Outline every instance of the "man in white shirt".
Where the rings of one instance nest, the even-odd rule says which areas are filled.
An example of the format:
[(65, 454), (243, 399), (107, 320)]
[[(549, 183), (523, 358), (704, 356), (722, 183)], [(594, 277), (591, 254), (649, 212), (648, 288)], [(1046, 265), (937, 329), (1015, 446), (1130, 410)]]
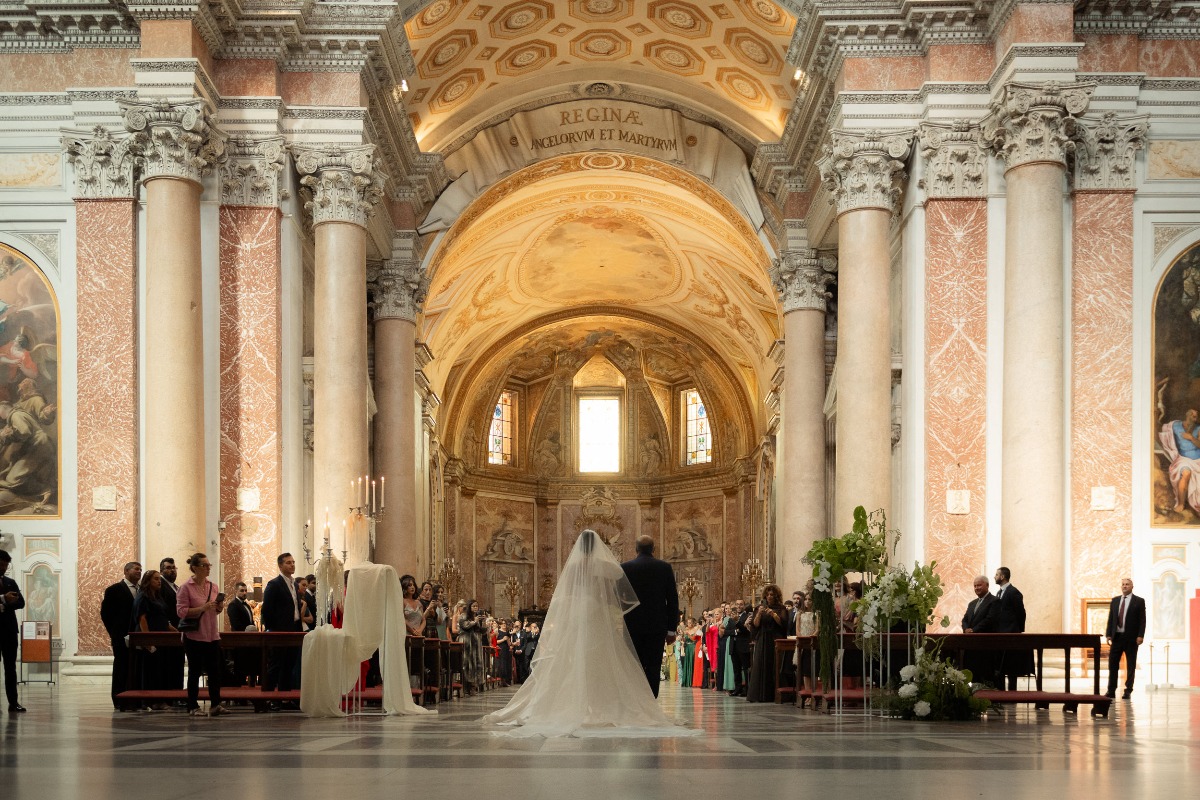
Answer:
[[(267, 583), (264, 592), (260, 618), (264, 630), (271, 632), (293, 632), (301, 630), (299, 602), (294, 577), (296, 565), (291, 553), (283, 553), (276, 558), (280, 574)], [(281, 690), (286, 691), (296, 688), (294, 676), (299, 647), (272, 647), (268, 654), (268, 664), (263, 687), (265, 691)]]
[(123, 710), (117, 699), (118, 695), (125, 690), (128, 677), (129, 650), (125, 642), (125, 637), (131, 629), (133, 605), (142, 573), (142, 565), (134, 560), (124, 564), (124, 579), (106, 587), (100, 609), (101, 619), (108, 633), (114, 657), (111, 690), (114, 707)]
[(1138, 648), (1144, 639), (1146, 623), (1146, 607), (1144, 599), (1132, 594), (1133, 582), (1129, 577), (1121, 580), (1121, 594), (1112, 598), (1105, 634), (1110, 647), (1109, 658), (1109, 678), (1106, 696), (1114, 699), (1118, 681), (1121, 656), (1126, 657), (1126, 679), (1123, 699), (1130, 699), (1134, 683)]

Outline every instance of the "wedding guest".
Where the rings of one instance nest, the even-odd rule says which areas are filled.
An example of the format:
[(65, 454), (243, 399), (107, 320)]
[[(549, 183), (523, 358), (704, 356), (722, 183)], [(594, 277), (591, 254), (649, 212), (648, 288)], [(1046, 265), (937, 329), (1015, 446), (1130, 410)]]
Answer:
[(463, 612), (458, 616), (459, 641), (463, 643), (463, 684), (466, 694), (470, 695), (482, 689), (484, 680), (484, 628), (485, 618), (480, 614), (478, 601), (472, 600), (468, 601)]
[[(142, 577), (132, 613), (134, 630), (142, 632), (168, 632), (177, 630), (172, 622), (177, 619), (174, 608), (168, 611), (162, 589), (163, 581), (158, 570), (149, 570)], [(146, 690), (156, 690), (175, 687), (168, 685), (164, 673), (165, 657), (168, 648), (148, 648), (141, 651), (141, 689)], [(152, 710), (165, 710), (169, 706), (165, 703), (156, 703), (151, 706)]]
[[(248, 588), (245, 582), (239, 581), (234, 586), (234, 597), (227, 605), (226, 613), (230, 628), (233, 632), (258, 631), (254, 619), (254, 610), (247, 599)], [(261, 662), (260, 655), (256, 651), (246, 648), (240, 648), (233, 651), (233, 671), (239, 685), (256, 686)]]
[(186, 561), (193, 575), (191, 579), (180, 586), (177, 595), (177, 613), (183, 626), (183, 642), (188, 665), (187, 690), (189, 715), (202, 716), (203, 712), (198, 702), (199, 681), (201, 673), (206, 674), (210, 704), (209, 717), (230, 713), (221, 703), (221, 683), (224, 668), (219, 646), (218, 615), (223, 611), (223, 598), (217, 587), (208, 577), (211, 570), (211, 563), (205, 554), (197, 552)]
[(1129, 577), (1121, 580), (1121, 594), (1112, 599), (1106, 627), (1106, 640), (1110, 644), (1109, 675), (1106, 696), (1114, 699), (1119, 679), (1119, 670), (1122, 653), (1126, 659), (1126, 680), (1122, 699), (1130, 700), (1134, 683), (1138, 649), (1144, 638), (1146, 623), (1146, 605), (1144, 599), (1133, 594), (1133, 582)]
[[(796, 617), (796, 636), (801, 637), (816, 637), (819, 633), (819, 619), (814, 609), (812, 593), (807, 593), (804, 597), (801, 604), (801, 611)], [(813, 688), (813, 663), (817, 656), (816, 647), (804, 652), (801, 658), (801, 649), (798, 645), (795, 655), (797, 674), (801, 677), (803, 688), (807, 691), (811, 692)]]
[(747, 695), (747, 702), (774, 702), (776, 679), (774, 667), (775, 657), (775, 639), (786, 638), (787, 632), (784, 626), (786, 612), (782, 603), (782, 591), (777, 585), (769, 584), (763, 589), (762, 601), (755, 610), (747, 627), (753, 635), (753, 647)]
[(403, 611), (408, 635), (422, 638), (425, 625), (425, 616), (418, 595), (417, 585), (414, 576), (405, 574), (400, 579), (403, 601)]
[(130, 561), (123, 566), (124, 578), (105, 589), (100, 609), (101, 620), (109, 636), (114, 659), (112, 668), (111, 697), (115, 708), (122, 710), (117, 696), (125, 690), (128, 677), (129, 649), (125, 642), (125, 638), (131, 626), (133, 604), (142, 573), (142, 565), (135, 561)]
[[(180, 690), (184, 688), (184, 670), (185, 656), (182, 648), (165, 648), (160, 652), (163, 689)], [(167, 611), (167, 615), (172, 626), (177, 627), (179, 619), (175, 616), (177, 590), (178, 570), (174, 558), (166, 557), (160, 560), (159, 571), (162, 583), (162, 598)]]
[(732, 612), (733, 623), (731, 656), (734, 674), (734, 689), (730, 696), (747, 696), (747, 679), (751, 662), (753, 635), (748, 626), (753, 615), (752, 610), (746, 607), (746, 603), (740, 598), (735, 600)]
[(495, 665), (495, 675), (500, 678), (500, 686), (509, 686), (512, 681), (512, 664), (511, 643), (508, 620), (499, 620), (496, 636), (497, 655)]
[(18, 627), (15, 612), (25, 607), (26, 603), (16, 582), (5, 574), (11, 562), (11, 555), (5, 550), (0, 549), (0, 649), (2, 653), (5, 676), (5, 689), (10, 713), (25, 713), (26, 709), (20, 705), (17, 691), (18, 679), (16, 668), (16, 658), (18, 647)]
[(437, 607), (437, 617), (436, 628), (437, 638), (441, 640), (446, 640), (448, 633), (448, 599), (446, 589), (442, 586), (435, 583), (433, 588), (434, 602)]
[(707, 614), (707, 625), (704, 632), (705, 642), (706, 670), (707, 687), (713, 689), (719, 689), (718, 679), (720, 660), (720, 649), (719, 645), (720, 637), (719, 630), (720, 614), (718, 609), (712, 609)]

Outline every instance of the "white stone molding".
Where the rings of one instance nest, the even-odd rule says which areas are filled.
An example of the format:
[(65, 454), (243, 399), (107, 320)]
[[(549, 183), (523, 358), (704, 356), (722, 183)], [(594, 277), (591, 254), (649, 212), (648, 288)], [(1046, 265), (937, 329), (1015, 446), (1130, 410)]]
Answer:
[(126, 127), (131, 133), (141, 167), (143, 181), (159, 178), (175, 178), (201, 183), (204, 175), (224, 157), (226, 136), (210, 124), (210, 111), (205, 101), (200, 98), (177, 102), (166, 100), (140, 101), (121, 99), (118, 103)]
[(63, 149), (74, 170), (76, 191), (74, 196), (79, 199), (132, 199), (137, 195), (134, 181), (135, 159), (132, 146), (132, 137), (125, 135), (115, 136), (104, 126), (97, 126), (89, 133), (64, 131), (62, 139)]
[(980, 128), (967, 120), (956, 120), (949, 123), (922, 122), (918, 134), (922, 153), (925, 158), (925, 174), (921, 182), (929, 198), (958, 198), (981, 199), (986, 196), (987, 157), (980, 140)]
[(389, 259), (372, 268), (368, 275), (368, 281), (373, 297), (371, 305), (376, 319), (395, 318), (415, 322), (428, 293), (429, 279), (418, 259)]
[(1149, 115), (1119, 117), (1115, 112), (1108, 111), (1098, 120), (1080, 119), (1074, 127), (1073, 136), (1075, 141), (1074, 184), (1076, 190), (1098, 190), (1121, 191), (1134, 189), (1134, 164), (1137, 151), (1145, 147), (1149, 124)]
[(287, 198), (287, 192), (283, 187), (283, 174), (286, 152), (285, 138), (281, 136), (258, 138), (242, 136), (233, 138), (228, 143), (227, 158), (220, 168), (221, 199), (222, 205), (266, 207), (278, 207), (281, 201)]
[(826, 301), (831, 296), (826, 287), (835, 280), (836, 259), (818, 256), (816, 250), (810, 250), (784, 251), (781, 256), (773, 261), (769, 274), (780, 300), (784, 314), (797, 310), (807, 309), (825, 312)]
[(293, 145), (292, 152), (306, 194), (304, 206), (312, 215), (314, 225), (326, 222), (348, 222), (365, 228), (368, 220), (382, 196), (386, 176), (378, 169), (374, 145), (309, 147)]
[(835, 130), (830, 132), (830, 141), (819, 164), (822, 181), (836, 203), (839, 215), (854, 210), (877, 208), (897, 213), (905, 176), (905, 161), (909, 156), (915, 132), (911, 130), (852, 132)]
[(1065, 166), (1067, 153), (1074, 147), (1070, 138), (1078, 117), (1086, 110), (1096, 83), (1065, 84), (1050, 81), (1039, 85), (1011, 82), (1002, 86), (1002, 95), (992, 102), (990, 111), (981, 124), (981, 133), (984, 146), (1005, 161), (1008, 169), (1031, 163), (1052, 162)]

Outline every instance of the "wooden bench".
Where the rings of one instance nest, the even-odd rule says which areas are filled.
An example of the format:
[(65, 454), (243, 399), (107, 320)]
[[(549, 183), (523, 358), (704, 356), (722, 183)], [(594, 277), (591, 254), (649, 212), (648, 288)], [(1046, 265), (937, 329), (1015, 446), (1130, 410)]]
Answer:
[(994, 703), (1034, 703), (1037, 709), (1048, 710), (1051, 704), (1063, 704), (1065, 713), (1077, 714), (1078, 704), (1090, 704), (1092, 708), (1092, 716), (1108, 717), (1112, 699), (1100, 694), (1086, 694), (1062, 692), (1027, 691), (1012, 691), (983, 689), (976, 692), (976, 696)]

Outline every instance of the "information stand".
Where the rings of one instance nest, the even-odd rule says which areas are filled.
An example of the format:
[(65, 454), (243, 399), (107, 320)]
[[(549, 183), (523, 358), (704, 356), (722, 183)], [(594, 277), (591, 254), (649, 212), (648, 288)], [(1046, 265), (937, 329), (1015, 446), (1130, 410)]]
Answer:
[[(52, 684), (56, 684), (57, 668), (52, 645), (52, 624), (47, 621), (25, 621), (21, 627), (21, 684), (26, 684), (35, 682)], [(26, 670), (28, 664), (50, 664), (50, 671), (46, 680), (28, 681)]]

